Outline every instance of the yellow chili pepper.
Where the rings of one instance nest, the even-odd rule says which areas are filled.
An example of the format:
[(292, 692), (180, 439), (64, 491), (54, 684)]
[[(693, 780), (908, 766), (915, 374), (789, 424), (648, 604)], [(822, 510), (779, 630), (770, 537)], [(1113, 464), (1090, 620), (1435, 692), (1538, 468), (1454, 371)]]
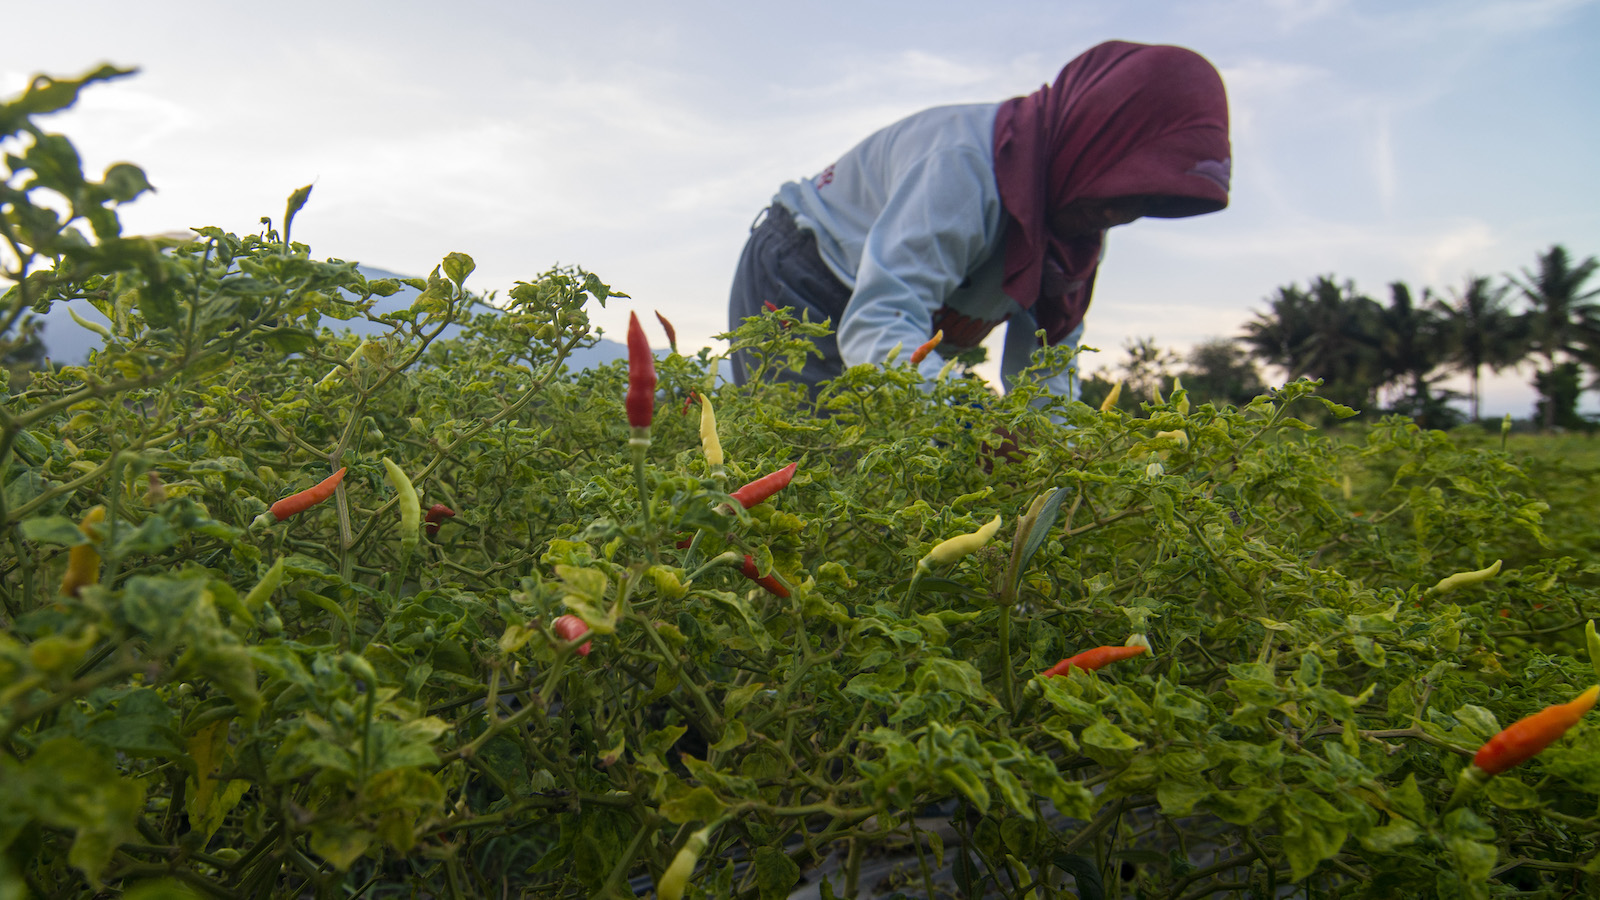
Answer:
[(1158, 431), (1155, 435), (1156, 439), (1165, 438), (1169, 438), (1177, 442), (1185, 451), (1189, 445), (1189, 438), (1186, 432), (1182, 430), (1174, 430), (1172, 431)]
[(712, 825), (692, 833), (657, 882), (657, 895), (660, 900), (681, 900), (699, 858), (708, 847), (710, 834), (716, 826)]
[[(91, 542), (70, 547), (68, 553), (68, 563), (59, 591), (64, 595), (76, 597), (83, 587), (96, 584), (99, 578), (101, 558)], [(105, 507), (97, 505), (88, 511), (79, 525), (80, 531), (91, 541), (100, 540), (99, 525), (105, 520)]]
[(931, 569), (933, 566), (954, 561), (977, 550), (990, 541), (1000, 528), (1002, 517), (997, 514), (991, 521), (981, 527), (975, 532), (950, 538), (938, 544), (918, 562), (918, 568)]
[(714, 409), (708, 396), (703, 393), (699, 395), (701, 404), (700, 435), (706, 460), (713, 470), (720, 469), (724, 463), (724, 457), (717, 429)]
[(1098, 407), (1101, 412), (1107, 412), (1115, 408), (1119, 399), (1122, 388), (1122, 381), (1117, 381)]
[(1502, 561), (1497, 559), (1491, 566), (1478, 570), (1454, 574), (1441, 580), (1428, 591), (1433, 594), (1444, 594), (1457, 589), (1478, 584), (1496, 576), (1500, 572)]

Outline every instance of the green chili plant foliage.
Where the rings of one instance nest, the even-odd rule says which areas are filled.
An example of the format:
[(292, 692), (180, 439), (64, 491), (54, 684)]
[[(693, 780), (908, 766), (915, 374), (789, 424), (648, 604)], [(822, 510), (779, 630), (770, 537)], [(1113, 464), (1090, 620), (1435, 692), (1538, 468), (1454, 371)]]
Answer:
[[(690, 897), (784, 897), (804, 879), (826, 877), (825, 897), (880, 889), (860, 874), (891, 853), (907, 861), (886, 889), (1008, 898), (1275, 896), (1292, 884), (1314, 897), (1581, 896), (1595, 892), (1599, 727), (1583, 720), (1552, 748), (1445, 811), (1461, 768), (1498, 728), (1593, 684), (1581, 628), (1597, 611), (1593, 560), (1549, 555), (1523, 471), (1494, 443), (1465, 448), (1398, 417), (1337, 440), (1302, 423), (1295, 410), (1346, 412), (1296, 382), (1239, 407), (1192, 406), (1182, 389), (1132, 415), (950, 375), (926, 391), (908, 365), (851, 369), (814, 398), (777, 382), (738, 388), (716, 381), (717, 353), (664, 355), (644, 476), (631, 466), (623, 365), (569, 372), (570, 351), (597, 338), (589, 311), (626, 298), (579, 268), (552, 268), (490, 304), (467, 288), (472, 259), (446, 256), (408, 311), (378, 316), (372, 300), (400, 289), (290, 240), (292, 220), (316, 209), (307, 189), (292, 193), (278, 230), (161, 241), (121, 235), (115, 209), (148, 187), (132, 165), (85, 176), (69, 141), (40, 125), (110, 67), (78, 80), (41, 80), (0, 107), (7, 170), (0, 201), (5, 339), (54, 303), (110, 323), (90, 361), (11, 379), (0, 404), (0, 897), (613, 897), (649, 893), (671, 867)], [(753, 319), (728, 337), (776, 367), (795, 363), (818, 328), (780, 312)], [(385, 457), (414, 484), (422, 505), (452, 508), (434, 536), (406, 534)], [(1063, 657), (1144, 636), (1152, 651), (1093, 671), (1038, 677)], [(274, 500), (308, 487), (347, 466), (332, 498), (283, 521), (252, 525)], [(726, 472), (705, 464), (694, 394), (714, 400)], [(792, 484), (747, 511), (729, 493), (793, 462)], [(999, 518), (992, 540), (919, 566), (935, 545)], [(1441, 594), (1437, 581), (1503, 559), (1502, 571), (1480, 584)], [(336, 329), (359, 316), (389, 328), (362, 343)], [(559, 616), (581, 617), (588, 631), (567, 641), (551, 630)]]

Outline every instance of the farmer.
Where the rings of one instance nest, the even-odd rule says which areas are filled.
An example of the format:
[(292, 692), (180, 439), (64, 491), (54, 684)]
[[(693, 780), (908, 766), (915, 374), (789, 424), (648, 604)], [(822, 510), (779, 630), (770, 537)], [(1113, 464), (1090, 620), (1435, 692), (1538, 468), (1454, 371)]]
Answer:
[[(815, 388), (850, 365), (884, 362), (896, 344), (910, 351), (942, 329), (944, 342), (919, 367), (930, 381), (947, 355), (978, 346), (997, 324), (1008, 322), (1001, 372), (1006, 385), (1028, 365), (1041, 329), (1048, 343), (1077, 346), (1108, 229), (1145, 216), (1176, 218), (1218, 211), (1228, 203), (1230, 160), (1226, 98), (1220, 76), (1207, 60), (1185, 48), (1114, 41), (1098, 45), (1065, 65), (1054, 84), (1005, 102), (938, 107), (920, 112), (873, 134), (815, 176), (783, 185), (752, 230), (734, 276), (729, 314), (732, 327), (771, 304), (835, 323), (836, 334), (820, 340), (800, 373), (767, 371), (764, 377), (797, 380)], [(1076, 396), (1075, 372), (1064, 369), (1045, 378), (1052, 394)], [(753, 357), (741, 350), (733, 358), (736, 383), (755, 377)]]

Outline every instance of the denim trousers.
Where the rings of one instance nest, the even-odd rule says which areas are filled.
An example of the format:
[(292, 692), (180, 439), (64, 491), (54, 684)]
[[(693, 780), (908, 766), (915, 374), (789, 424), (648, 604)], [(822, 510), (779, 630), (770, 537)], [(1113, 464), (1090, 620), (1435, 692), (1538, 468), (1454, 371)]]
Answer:
[[(767, 302), (779, 308), (790, 307), (797, 318), (805, 313), (811, 322), (830, 320), (836, 330), (851, 295), (851, 289), (844, 285), (822, 261), (814, 235), (798, 228), (790, 211), (775, 202), (756, 222), (740, 258), (732, 285), (729, 307), (729, 328), (738, 327), (746, 317), (761, 315)], [(842, 372), (843, 366), (836, 338), (832, 334), (815, 340), (817, 355), (810, 355), (801, 371), (765, 369), (764, 378), (805, 383), (815, 397), (817, 386)], [(743, 385), (755, 375), (758, 365), (748, 350), (735, 351), (732, 362), (735, 383)]]

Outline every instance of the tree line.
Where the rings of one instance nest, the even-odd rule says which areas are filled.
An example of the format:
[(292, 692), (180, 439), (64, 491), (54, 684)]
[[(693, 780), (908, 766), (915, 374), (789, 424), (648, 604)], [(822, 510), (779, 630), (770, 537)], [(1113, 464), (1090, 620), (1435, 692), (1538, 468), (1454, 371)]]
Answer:
[[(1352, 281), (1320, 275), (1304, 287), (1294, 283), (1277, 289), (1238, 336), (1202, 342), (1184, 357), (1157, 347), (1151, 339), (1136, 339), (1123, 346), (1128, 356), (1116, 373), (1103, 370), (1084, 381), (1083, 400), (1098, 403), (1118, 379), (1125, 383), (1124, 403), (1134, 407), (1177, 375), (1195, 399), (1242, 404), (1265, 388), (1258, 367), (1277, 366), (1289, 379), (1323, 379), (1322, 395), (1359, 410), (1379, 410), (1410, 415), (1428, 427), (1445, 427), (1480, 418), (1482, 374), (1534, 363), (1533, 385), (1538, 397), (1533, 419), (1544, 429), (1591, 427), (1576, 411), (1580, 393), (1600, 387), (1600, 288), (1587, 286), (1600, 264), (1593, 255), (1577, 263), (1562, 245), (1537, 255), (1535, 266), (1499, 277), (1469, 275), (1460, 286), (1440, 293), (1425, 287), (1418, 296), (1404, 281), (1392, 282), (1384, 304), (1359, 290)], [(1469, 376), (1469, 392), (1464, 395), (1441, 384), (1457, 373)], [(1466, 416), (1452, 402), (1467, 400)]]

